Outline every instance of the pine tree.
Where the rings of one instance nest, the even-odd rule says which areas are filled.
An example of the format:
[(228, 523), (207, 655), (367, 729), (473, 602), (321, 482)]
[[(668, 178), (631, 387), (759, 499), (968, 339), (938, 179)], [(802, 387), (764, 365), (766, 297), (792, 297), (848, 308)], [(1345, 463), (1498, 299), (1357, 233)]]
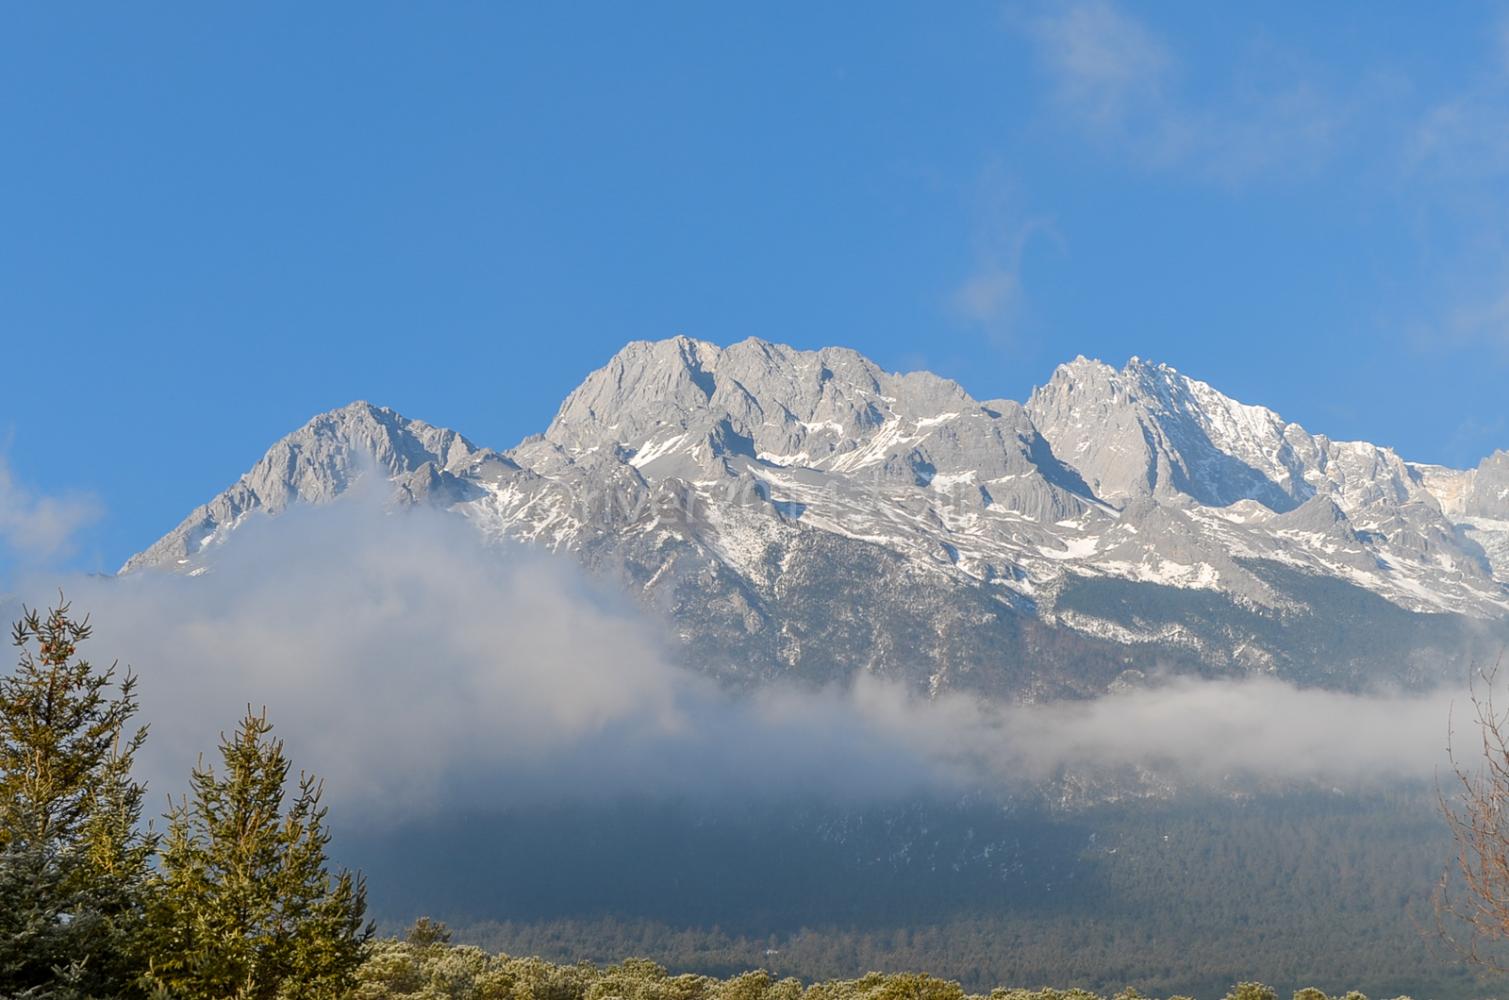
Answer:
[(28, 609), (12, 629), (13, 644), (21, 651), (15, 672), (0, 679), (0, 901), (0, 996), (111, 997), (136, 995), (140, 966), (137, 946), (154, 842), (138, 829), (144, 787), (130, 778), (134, 755), (146, 738), (146, 728), (127, 729), (137, 710), (135, 677), (129, 671), (115, 684), (116, 664), (101, 672), (74, 654), (92, 632), (87, 620), (72, 619), (69, 604), (61, 602), (44, 616)]
[(181, 998), (320, 998), (344, 996), (352, 987), (372, 930), (363, 924), (366, 888), (360, 878), (345, 871), (333, 874), (327, 869), (326, 809), (320, 805), (321, 786), (313, 776), (301, 773), (291, 805), (283, 806), (290, 765), (264, 714), (248, 713), (234, 734), (221, 740), (222, 771), (200, 765), (192, 771), (192, 792), (173, 806), (161, 856), (162, 883), (149, 908), (150, 982), (162, 991)]

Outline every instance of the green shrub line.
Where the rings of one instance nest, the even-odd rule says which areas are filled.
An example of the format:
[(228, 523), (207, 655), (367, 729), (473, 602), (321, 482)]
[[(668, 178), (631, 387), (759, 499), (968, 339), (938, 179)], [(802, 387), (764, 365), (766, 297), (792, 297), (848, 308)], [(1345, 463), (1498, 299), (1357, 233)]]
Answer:
[[(968, 994), (958, 982), (920, 973), (870, 973), (855, 979), (832, 979), (805, 984), (795, 977), (777, 979), (762, 969), (721, 979), (701, 974), (673, 974), (654, 961), (635, 957), (603, 968), (592, 963), (556, 964), (540, 958), (494, 954), (472, 945), (451, 944), (444, 925), (421, 919), (404, 939), (375, 940), (357, 973), (356, 1000), (1154, 1000), (1129, 987), (1109, 998), (1081, 989), (998, 987), (985, 994)], [(1222, 1000), (1278, 1000), (1276, 991), (1260, 982), (1235, 983)], [(1311, 986), (1294, 992), (1292, 1000), (1369, 1000), (1357, 991), (1333, 997)], [(1194, 1000), (1182, 995), (1166, 1000)]]

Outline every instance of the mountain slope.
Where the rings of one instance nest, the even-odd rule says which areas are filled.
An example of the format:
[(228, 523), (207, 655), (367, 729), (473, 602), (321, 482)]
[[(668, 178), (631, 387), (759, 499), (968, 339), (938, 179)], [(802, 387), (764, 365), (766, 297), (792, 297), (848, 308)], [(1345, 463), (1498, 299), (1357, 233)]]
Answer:
[(477, 449), (458, 433), (404, 418), (388, 409), (357, 401), (341, 409), (316, 416), (303, 427), (277, 442), (257, 464), (226, 491), (189, 514), (177, 528), (125, 564), (123, 572), (150, 566), (187, 566), (206, 548), (254, 512), (277, 514), (295, 502), (321, 503), (333, 500), (347, 489), (368, 469), (391, 478), (415, 472), (426, 464), (444, 466), (473, 454)]
[(1122, 371), (1082, 358), (1061, 367), (1027, 402), (973, 400), (958, 384), (927, 373), (889, 374), (852, 350), (801, 351), (755, 339), (729, 346), (680, 338), (630, 344), (568, 396), (544, 433), (501, 453), (478, 448), (458, 435), (361, 403), (319, 417), (275, 446), (243, 479), (125, 566), (199, 571), (244, 516), (337, 498), (367, 469), (402, 503), (429, 503), (471, 519), (484, 539), (515, 539), (570, 553), (596, 572), (616, 579), (669, 620), (690, 662), (744, 684), (784, 675), (820, 682), (862, 671), (899, 678), (927, 692), (958, 686), (1026, 699), (1088, 694), (1148, 671), (1271, 672), (1304, 682), (1354, 688), (1379, 683), (1428, 684), (1509, 638), (1509, 452), (1464, 472), (1411, 464), (1372, 444), (1330, 442), (1263, 408), (1238, 403), (1171, 368), (1134, 359)]

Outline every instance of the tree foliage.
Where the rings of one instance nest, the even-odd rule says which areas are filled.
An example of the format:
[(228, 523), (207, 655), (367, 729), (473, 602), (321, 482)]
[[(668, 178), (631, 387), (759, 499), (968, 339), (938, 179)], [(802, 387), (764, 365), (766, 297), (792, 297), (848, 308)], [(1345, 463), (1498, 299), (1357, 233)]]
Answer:
[[(420, 942), (412, 931), (406, 940), (378, 941), (358, 974), (359, 984), (353, 996), (361, 1000), (1104, 1000), (1099, 994), (1081, 989), (1030, 989), (998, 987), (984, 994), (969, 994), (955, 981), (914, 972), (870, 973), (854, 979), (829, 979), (806, 985), (796, 978), (775, 978), (763, 969), (720, 979), (704, 975), (673, 973), (655, 962), (631, 958), (602, 968), (585, 963), (558, 965), (535, 958), (515, 958), (467, 945), (452, 945), (425, 935)], [(1260, 983), (1242, 982), (1231, 987), (1225, 1000), (1276, 1000), (1276, 991)], [(1294, 1000), (1331, 1000), (1324, 991), (1310, 987), (1294, 993)], [(1117, 994), (1114, 1000), (1148, 1000), (1129, 987)], [(1368, 1000), (1359, 993), (1348, 993), (1343, 1000)]]
[(291, 766), (265, 715), (249, 711), (233, 735), (220, 741), (221, 769), (197, 766), (192, 773), (192, 792), (173, 805), (161, 855), (162, 883), (148, 907), (149, 982), (182, 998), (320, 998), (344, 996), (351, 987), (371, 932), (364, 924), (365, 887), (359, 876), (328, 870), (326, 850), (329, 839), (319, 782), (311, 775), (300, 774), (291, 803), (283, 803)]
[(16, 671), (0, 678), (0, 901), (0, 996), (132, 996), (139, 973), (139, 939), (153, 840), (138, 829), (144, 787), (130, 776), (134, 758), (146, 737), (146, 727), (129, 728), (137, 709), (136, 679), (129, 671), (116, 683), (116, 665), (100, 670), (75, 654), (92, 633), (88, 620), (75, 618), (63, 600), (46, 614), (27, 609), (12, 629), (12, 641), (20, 652)]

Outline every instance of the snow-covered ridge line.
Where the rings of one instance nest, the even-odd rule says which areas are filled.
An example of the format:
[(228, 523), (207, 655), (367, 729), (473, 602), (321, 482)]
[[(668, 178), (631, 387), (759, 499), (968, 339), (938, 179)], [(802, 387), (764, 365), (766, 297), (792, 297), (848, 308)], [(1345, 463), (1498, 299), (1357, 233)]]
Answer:
[[(633, 539), (674, 538), (701, 548), (738, 579), (777, 586), (772, 554), (832, 537), (876, 547), (918, 572), (983, 585), (1010, 607), (1029, 609), (1069, 577), (1112, 578), (1223, 593), (1258, 607), (1284, 603), (1247, 563), (1264, 559), (1364, 588), (1404, 608), (1499, 618), (1509, 609), (1509, 452), (1498, 452), (1470, 471), (1415, 464), (1368, 442), (1332, 442), (1262, 407), (1238, 402), (1171, 367), (1134, 358), (1120, 369), (1081, 357), (1060, 367), (1025, 403), (975, 400), (953, 381), (926, 372), (890, 373), (850, 349), (805, 351), (753, 339), (726, 347), (680, 337), (628, 345), (568, 396), (545, 432), (501, 453), (479, 448), (458, 435), (362, 402), (322, 415), (281, 441), (243, 478), (125, 566), (194, 569), (252, 512), (275, 514), (294, 502), (329, 502), (365, 472), (385, 477), (403, 502), (424, 502), (464, 514), (489, 538), (518, 538), (566, 551), (623, 547)], [(675, 576), (660, 566), (654, 587)]]

